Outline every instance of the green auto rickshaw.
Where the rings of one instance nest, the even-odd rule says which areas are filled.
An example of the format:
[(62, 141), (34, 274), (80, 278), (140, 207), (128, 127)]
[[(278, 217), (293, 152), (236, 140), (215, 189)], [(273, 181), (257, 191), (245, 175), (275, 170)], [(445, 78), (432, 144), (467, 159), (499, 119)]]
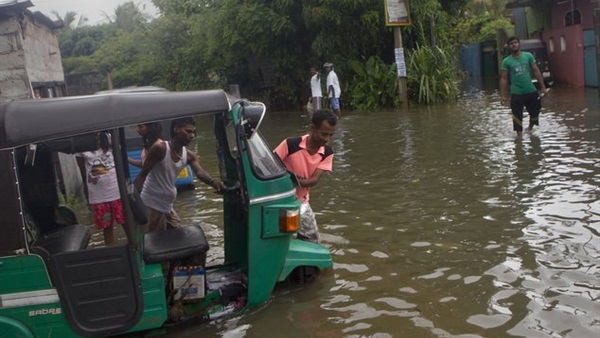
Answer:
[[(313, 277), (317, 271), (333, 267), (331, 255), (325, 246), (296, 240), (293, 235), (298, 228), (300, 202), (296, 200), (294, 186), (285, 168), (258, 131), (265, 112), (264, 104), (236, 99), (221, 90), (188, 92), (130, 92), (0, 103), (0, 230), (0, 332), (3, 337), (105, 337), (140, 331), (161, 329), (169, 325), (220, 318), (225, 315), (236, 315), (268, 301), (277, 283), (290, 279), (301, 282)], [(164, 231), (144, 233), (145, 208), (133, 186), (127, 163), (126, 130), (140, 123), (161, 122), (187, 116), (209, 116), (216, 141), (216, 155), (222, 180), (227, 188), (222, 197), (224, 260), (217, 265), (207, 266), (208, 242), (200, 225), (189, 225)], [(89, 246), (92, 225), (79, 223), (77, 213), (65, 205), (64, 194), (75, 175), (68, 167), (76, 153), (95, 149), (95, 132), (110, 131), (120, 194), (125, 216), (124, 230), (126, 242), (111, 246)]]

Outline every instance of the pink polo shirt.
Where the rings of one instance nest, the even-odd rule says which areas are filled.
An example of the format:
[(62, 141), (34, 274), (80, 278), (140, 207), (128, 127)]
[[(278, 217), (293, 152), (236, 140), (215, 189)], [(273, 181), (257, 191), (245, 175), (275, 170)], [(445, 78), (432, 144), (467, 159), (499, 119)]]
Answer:
[[(299, 178), (310, 178), (317, 168), (326, 171), (332, 171), (333, 154), (324, 158), (322, 157), (325, 153), (325, 147), (320, 147), (318, 151), (312, 156), (306, 149), (306, 142), (308, 135), (308, 134), (302, 136), (299, 146), (301, 149), (289, 155), (287, 140), (282, 141), (275, 150), (276, 154), (280, 157), (288, 170), (294, 173)], [(306, 187), (296, 187), (296, 196), (304, 203), (308, 203), (309, 199), (309, 194), (310, 188)]]

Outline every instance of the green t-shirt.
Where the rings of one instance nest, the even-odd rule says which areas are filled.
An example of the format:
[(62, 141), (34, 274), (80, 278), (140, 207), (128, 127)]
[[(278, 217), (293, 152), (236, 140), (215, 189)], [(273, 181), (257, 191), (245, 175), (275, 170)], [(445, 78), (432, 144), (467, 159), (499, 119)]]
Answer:
[(533, 93), (537, 90), (532, 82), (532, 70), (531, 65), (535, 63), (535, 58), (531, 53), (522, 51), (520, 57), (513, 57), (511, 54), (502, 61), (501, 70), (507, 71), (511, 83), (510, 88), (511, 94), (517, 94), (517, 95)]

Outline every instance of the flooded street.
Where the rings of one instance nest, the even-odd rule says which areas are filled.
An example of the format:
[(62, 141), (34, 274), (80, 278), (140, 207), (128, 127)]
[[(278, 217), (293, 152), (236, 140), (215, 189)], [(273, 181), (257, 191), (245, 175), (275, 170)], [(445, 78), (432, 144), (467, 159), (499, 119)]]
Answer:
[[(322, 241), (333, 253), (334, 269), (320, 276), (316, 282), (300, 288), (280, 287), (266, 307), (225, 322), (169, 331), (168, 337), (562, 337), (598, 337), (600, 333), (600, 102), (596, 89), (554, 88), (544, 100), (539, 128), (517, 140), (513, 131), (509, 107), (501, 106), (495, 82), (486, 89), (468, 85), (457, 103), (432, 107), (413, 107), (408, 111), (349, 112), (339, 123), (332, 145), (335, 151), (334, 172), (324, 177), (311, 194), (311, 203), (321, 230)], [(175, 207), (185, 223), (201, 223), (211, 244), (208, 262), (222, 260), (222, 223), (219, 198), (204, 186), (180, 194)], [(306, 132), (308, 119), (303, 112), (278, 113), (269, 111), (260, 130), (273, 148), (285, 137)], [(216, 176), (213, 139), (200, 127), (197, 151), (205, 168)]]

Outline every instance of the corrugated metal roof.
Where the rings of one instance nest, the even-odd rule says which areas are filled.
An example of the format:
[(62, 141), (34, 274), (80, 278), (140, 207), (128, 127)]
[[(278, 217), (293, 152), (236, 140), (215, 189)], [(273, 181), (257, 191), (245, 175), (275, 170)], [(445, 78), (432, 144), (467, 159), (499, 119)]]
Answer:
[(5, 8), (9, 7), (13, 7), (13, 6), (21, 8), (25, 8), (33, 6), (33, 3), (29, 0), (0, 0), (0, 7)]

